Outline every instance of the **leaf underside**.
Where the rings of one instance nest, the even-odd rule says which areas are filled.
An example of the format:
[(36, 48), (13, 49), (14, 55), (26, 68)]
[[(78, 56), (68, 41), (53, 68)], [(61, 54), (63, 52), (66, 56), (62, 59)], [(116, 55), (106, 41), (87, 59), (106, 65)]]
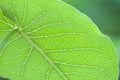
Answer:
[(11, 80), (117, 80), (118, 76), (118, 67), (117, 56), (114, 48), (110, 40), (99, 31), (96, 26), (90, 19), (80, 12), (74, 8), (60, 0), (0, 0), (0, 76), (5, 78), (9, 78)]

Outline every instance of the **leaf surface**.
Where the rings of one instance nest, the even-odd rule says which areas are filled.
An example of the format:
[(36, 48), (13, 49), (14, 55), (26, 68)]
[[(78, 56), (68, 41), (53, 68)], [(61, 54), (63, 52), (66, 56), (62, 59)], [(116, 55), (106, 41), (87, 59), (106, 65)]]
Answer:
[(59, 0), (1, 0), (0, 3), (0, 9), (1, 7), (0, 14), (0, 76), (5, 78), (9, 78), (11, 80), (117, 80), (118, 76), (118, 61), (116, 53), (112, 43), (109, 38), (105, 36), (101, 33), (93, 22), (86, 16), (74, 8), (67, 4)]

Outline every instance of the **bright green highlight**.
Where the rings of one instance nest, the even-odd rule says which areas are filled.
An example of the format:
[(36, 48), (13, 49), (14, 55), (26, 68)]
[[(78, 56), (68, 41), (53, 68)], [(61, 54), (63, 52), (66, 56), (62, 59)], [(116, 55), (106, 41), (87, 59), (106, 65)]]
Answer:
[(1, 7), (0, 14), (0, 76), (5, 78), (9, 78), (11, 80), (117, 80), (118, 78), (118, 58), (112, 43), (110, 39), (102, 34), (98, 29), (94, 23), (86, 16), (74, 8), (60, 0), (1, 0), (0, 3), (0, 9)]

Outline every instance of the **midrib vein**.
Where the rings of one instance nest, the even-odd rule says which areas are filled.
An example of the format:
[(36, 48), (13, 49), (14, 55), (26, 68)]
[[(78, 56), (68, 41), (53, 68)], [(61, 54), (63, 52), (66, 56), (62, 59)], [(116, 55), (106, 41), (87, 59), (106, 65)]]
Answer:
[(47, 60), (49, 64), (53, 66), (53, 67), (60, 75), (64, 80), (68, 80), (64, 74), (62, 72), (52, 61), (43, 51), (43, 50), (36, 45), (27, 35), (22, 32), (21, 31), (22, 36), (35, 48), (43, 57)]

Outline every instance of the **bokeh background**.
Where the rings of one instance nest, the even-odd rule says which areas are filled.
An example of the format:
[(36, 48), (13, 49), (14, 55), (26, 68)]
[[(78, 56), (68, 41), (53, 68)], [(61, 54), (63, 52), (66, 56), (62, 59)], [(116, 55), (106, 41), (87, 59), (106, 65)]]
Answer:
[[(103, 33), (106, 35), (108, 35), (112, 40), (116, 48), (116, 49), (119, 59), (120, 62), (120, 0), (62, 0), (64, 1), (80, 10), (81, 12), (85, 14), (90, 18), (92, 19), (92, 20), (98, 27), (101, 31)], [(118, 79), (120, 80), (120, 78)], [(119, 64), (120, 66), (120, 63)]]

